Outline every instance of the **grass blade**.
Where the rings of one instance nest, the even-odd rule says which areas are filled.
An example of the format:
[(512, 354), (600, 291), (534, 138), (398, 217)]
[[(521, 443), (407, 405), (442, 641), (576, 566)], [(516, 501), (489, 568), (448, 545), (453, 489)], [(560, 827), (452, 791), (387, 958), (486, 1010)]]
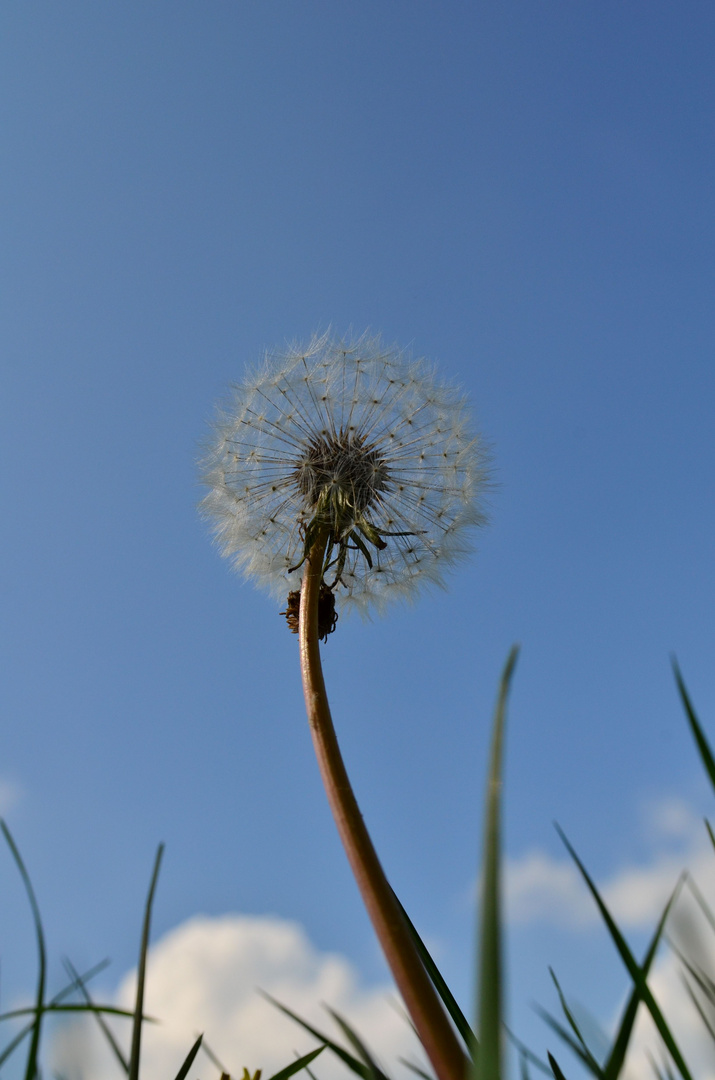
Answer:
[(715, 759), (692, 705), (676, 659), (672, 656), (672, 664), (678, 689), (701, 759), (710, 779), (712, 785), (715, 790)]
[(471, 1054), (475, 1052), (477, 1045), (476, 1036), (424, 943), (396, 894), (392, 891), (396, 902), (401, 911), (420, 958), (432, 981), (434, 986), (448, 1013)]
[[(129, 1063), (118, 1044), (111, 1030), (100, 1012), (93, 1010), (98, 1023), (100, 1027), (124, 1073), (129, 1074)], [(69, 960), (65, 959), (64, 964), (67, 971), (89, 1006), (93, 1007), (94, 1003), (87, 989), (84, 981)]]
[(655, 1024), (675, 1064), (684, 1080), (692, 1080), (691, 1075), (658, 1005), (650, 990), (640, 967), (634, 958), (626, 942), (607, 908), (591, 878), (561, 829), (556, 826), (560, 836), (571, 856), (574, 860), (595, 900), (613, 940), (634, 984), (639, 990), (641, 998), (648, 1009)]
[(575, 1038), (561, 1023), (546, 1010), (537, 1005), (534, 1010), (565, 1044), (590, 1072), (598, 1078), (602, 1076), (601, 1070), (588, 1051), (584, 1049), (579, 1039)]
[(264, 991), (259, 992), (277, 1008), (310, 1033), (340, 1058), (347, 1067), (365, 1080), (372, 1080), (372, 1075), (369, 1069), (361, 1061), (354, 1057), (338, 1044), (306, 1022), (286, 1006), (277, 1001)]
[[(622, 1070), (633, 1029), (639, 1004), (642, 999), (638, 984), (635, 984), (623, 1014), (616, 1037), (609, 1055), (604, 1066), (604, 1080), (616, 1080)], [(678, 881), (664, 909), (641, 966), (642, 980), (647, 980), (668, 916), (685, 880), (685, 874)]]
[(329, 1013), (370, 1071), (373, 1080), (389, 1080), (385, 1073), (380, 1069), (364, 1043), (357, 1034), (345, 1020), (336, 1012), (328, 1007)]
[(320, 1046), (299, 1058), (269, 1078), (269, 1080), (287, 1080), (296, 1073), (307, 1067), (317, 1056), (323, 1052), (326, 1046)]
[(46, 978), (46, 952), (44, 935), (38, 905), (30, 879), (19, 852), (4, 820), (0, 819), (0, 826), (21, 876), (31, 907), (37, 940), (38, 954), (38, 979), (35, 1004), (36, 1016), (33, 1026), (25, 1073), (25, 1080), (34, 1080), (38, 1074), (38, 1059), (42, 1021), (45, 1009), (44, 1001)]
[(478, 989), (478, 1027), (479, 1049), (476, 1059), (475, 1080), (501, 1080), (502, 1072), (503, 1022), (500, 875), (501, 848), (500, 837), (500, 803), (502, 776), (503, 736), (508, 692), (518, 654), (518, 647), (514, 646), (510, 653), (503, 671), (494, 719), (488, 778), (484, 837)]
[(592, 1073), (598, 1077), (602, 1077), (602, 1071), (600, 1065), (591, 1052), (569, 1007), (553, 969), (549, 968), (552, 979), (556, 988), (563, 1013), (582, 1050), (583, 1058)]
[(186, 1077), (201, 1046), (203, 1035), (202, 1033), (197, 1038), (177, 1074), (176, 1075), (175, 1080), (185, 1080)]
[(547, 1052), (548, 1056), (549, 1063), (551, 1066), (553, 1074), (556, 1080), (566, 1080), (564, 1075), (558, 1064), (551, 1054)]
[[(27, 1035), (33, 1030), (34, 1022), (21, 1029), (4, 1048), (0, 1054), (0, 1067), (1, 1067)], [(56, 1005), (76, 988), (74, 982), (70, 985), (65, 987), (51, 1000), (50, 1005)], [(89, 970), (83, 977), (87, 981), (102, 970), (109, 964), (106, 960)], [(22, 1015), (35, 1014), (35, 1009), (24, 1010)], [(14, 1014), (0, 1014), (0, 1021), (9, 1017)]]
[(151, 912), (164, 846), (160, 844), (157, 851), (145, 909), (141, 942), (137, 980), (137, 987), (128, 1076), (129, 1080), (139, 1080), (139, 1065), (141, 1042), (142, 1024), (144, 1019), (143, 1010), (146, 964), (150, 934)]

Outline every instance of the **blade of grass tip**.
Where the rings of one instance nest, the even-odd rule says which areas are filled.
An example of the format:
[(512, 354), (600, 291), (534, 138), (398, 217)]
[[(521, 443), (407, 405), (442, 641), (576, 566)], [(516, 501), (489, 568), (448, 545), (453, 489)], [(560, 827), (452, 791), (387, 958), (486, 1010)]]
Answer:
[(503, 670), (494, 719), (487, 786), (483, 862), (478, 990), (478, 1028), (479, 1049), (474, 1070), (475, 1080), (502, 1080), (503, 1024), (501, 932), (500, 865), (501, 856), (500, 825), (500, 809), (502, 777), (503, 737), (508, 692), (518, 654), (518, 646), (513, 646)]
[(584, 1049), (579, 1041), (553, 1016), (540, 1006), (536, 1004), (535, 1010), (542, 1019), (574, 1054), (590, 1072), (600, 1079), (602, 1074), (599, 1066), (590, 1057), (589, 1053)]
[(379, 1067), (363, 1041), (345, 1019), (332, 1009), (328, 1007), (327, 1010), (369, 1070), (373, 1080), (388, 1080), (387, 1076)]
[(149, 942), (152, 906), (164, 847), (161, 843), (157, 850), (153, 871), (145, 907), (137, 979), (137, 987), (128, 1076), (130, 1080), (139, 1080), (139, 1065), (143, 1016), (144, 991), (146, 971), (146, 965)]
[(505, 1031), (510, 1041), (514, 1046), (519, 1054), (520, 1058), (524, 1058), (533, 1065), (541, 1072), (547, 1076), (551, 1076), (551, 1071), (547, 1065), (535, 1054), (505, 1025)]
[(554, 969), (550, 967), (549, 971), (558, 996), (558, 1001), (561, 1006), (568, 1025), (575, 1036), (582, 1051), (584, 1060), (595, 1077), (602, 1077), (602, 1069), (589, 1049), (588, 1044), (581, 1034), (581, 1029), (577, 1023), (576, 1018), (569, 1008), (564, 992), (558, 982)]
[(705, 818), (705, 825), (708, 832), (711, 843), (715, 849), (715, 836), (712, 828), (708, 820)]
[[(617, 1080), (621, 1073), (632, 1034), (639, 1005), (642, 999), (639, 984), (635, 984), (623, 1013), (616, 1037), (604, 1067), (604, 1080)], [(674, 903), (680, 892), (687, 875), (683, 874), (679, 878), (673, 891), (665, 906), (642, 963), (641, 970), (643, 981), (647, 980), (659, 944), (662, 937), (666, 922)]]
[(557, 991), (562, 1010), (566, 1019), (578, 1042), (582, 1049), (585, 1059), (594, 1075), (600, 1077), (602, 1076), (602, 1071), (600, 1065), (591, 1052), (569, 1007), (553, 969), (549, 968), (550, 975)]
[(269, 1080), (287, 1080), (296, 1073), (307, 1068), (316, 1057), (323, 1052), (326, 1046), (320, 1046), (299, 1058), (269, 1078)]
[(557, 830), (563, 842), (577, 866), (596, 902), (602, 917), (633, 982), (639, 989), (642, 998), (675, 1064), (684, 1080), (692, 1080), (691, 1075), (661, 1011), (650, 990), (640, 968), (587, 871), (561, 829), (556, 825)]
[(364, 1064), (327, 1036), (319, 1031), (264, 991), (259, 990), (262, 996), (277, 1008), (310, 1033), (340, 1058), (346, 1066), (365, 1080), (371, 1080), (371, 1074)]
[[(113, 1053), (124, 1073), (129, 1074), (129, 1062), (122, 1051), (106, 1021), (100, 1012), (93, 1010), (96, 1020)], [(94, 1006), (94, 1003), (81, 976), (77, 972), (69, 959), (65, 958), (64, 965), (70, 977), (74, 979), (76, 987), (82, 995), (88, 1005)]]
[(552, 1069), (553, 1074), (556, 1080), (567, 1080), (555, 1059), (553, 1057), (551, 1053), (547, 1052), (548, 1054), (548, 1059)]
[(401, 1057), (397, 1059), (402, 1065), (416, 1075), (422, 1078), (422, 1080), (435, 1080), (432, 1076), (423, 1069), (407, 1059)]
[(392, 891), (396, 902), (403, 916), (421, 960), (438, 994), (454, 1024), (466, 1045), (469, 1052), (473, 1055), (477, 1046), (476, 1036), (444, 979), (423, 941), (396, 894)]
[(227, 1075), (228, 1077), (229, 1073), (215, 1053), (212, 1048), (211, 1049), (205, 1040), (201, 1044), (201, 1048), (205, 1054), (216, 1068), (217, 1068), (222, 1076)]
[(181, 1067), (176, 1075), (175, 1080), (185, 1080), (201, 1046), (203, 1036), (201, 1033), (192, 1046)]
[(678, 690), (702, 761), (715, 790), (715, 759), (695, 712), (683, 680), (676, 658), (672, 656), (671, 660)]
[(43, 1014), (46, 977), (46, 947), (39, 909), (30, 879), (14, 840), (4, 820), (0, 819), (0, 826), (22, 879), (32, 912), (36, 935), (38, 952), (38, 979), (35, 1004), (36, 1014), (33, 1026), (25, 1073), (25, 1080), (34, 1080), (38, 1072), (38, 1058)]

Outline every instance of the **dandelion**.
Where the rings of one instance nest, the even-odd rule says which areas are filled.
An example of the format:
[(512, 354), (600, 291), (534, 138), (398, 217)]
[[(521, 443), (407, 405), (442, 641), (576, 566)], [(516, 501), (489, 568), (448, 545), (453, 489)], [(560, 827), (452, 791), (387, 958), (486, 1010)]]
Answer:
[(443, 572), (471, 551), (470, 531), (485, 520), (480, 504), (485, 484), (485, 456), (479, 440), (470, 432), (465, 401), (456, 390), (439, 382), (424, 362), (413, 362), (395, 347), (385, 348), (377, 336), (342, 342), (326, 334), (312, 339), (307, 347), (267, 356), (261, 369), (235, 387), (233, 399), (219, 418), (203, 466), (203, 480), (210, 489), (201, 507), (212, 523), (219, 546), (240, 570), (279, 597), (299, 586), (306, 555), (320, 530), (328, 533), (323, 577), (340, 606), (353, 605), (364, 612), (373, 604), (380, 610), (391, 598), (410, 597), (425, 583), (443, 584)]
[(203, 481), (210, 487), (201, 509), (212, 522), (219, 545), (240, 570), (279, 595), (289, 590), (286, 614), (290, 628), (298, 632), (302, 680), (309, 725), (328, 800), (363, 900), (416, 1030), (440, 1080), (464, 1080), (468, 1061), (439, 999), (408, 924), (380, 864), (349, 781), (334, 730), (323, 677), (319, 643), (335, 628), (335, 601), (366, 611), (372, 603), (380, 608), (393, 597), (411, 597), (422, 584), (443, 582), (443, 571), (470, 552), (470, 531), (485, 520), (479, 503), (485, 486), (485, 457), (479, 441), (470, 431), (465, 403), (457, 391), (439, 382), (426, 366), (366, 335), (354, 341), (335, 340), (328, 333), (282, 355), (268, 355), (261, 369), (235, 388), (233, 400), (219, 419), (203, 464)]

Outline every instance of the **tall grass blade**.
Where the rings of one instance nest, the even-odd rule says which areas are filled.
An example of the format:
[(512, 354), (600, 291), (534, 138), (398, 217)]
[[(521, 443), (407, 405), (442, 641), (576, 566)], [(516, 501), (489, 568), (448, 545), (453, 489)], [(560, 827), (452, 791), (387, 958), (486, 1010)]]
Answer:
[[(0, 1068), (18, 1046), (33, 1029), (34, 1021), (20, 1030), (3, 1049), (0, 1053)], [(76, 989), (74, 982), (65, 987), (51, 999), (50, 1006), (58, 1004), (65, 997)], [(88, 971), (83, 977), (87, 981), (102, 970), (108, 965), (108, 961), (105, 960)], [(20, 1012), (16, 1011), (13, 1013), (0, 1015), (0, 1021), (10, 1018), (14, 1015), (25, 1015), (29, 1014), (36, 1015), (34, 1008)], [(44, 1011), (48, 1011), (47, 1005)]]
[(424, 1070), (412, 1062), (403, 1058), (398, 1058), (399, 1062), (422, 1080), (434, 1080), (434, 1078)]
[(328, 1011), (334, 1020), (369, 1070), (373, 1080), (388, 1080), (387, 1076), (379, 1067), (370, 1053), (367, 1047), (354, 1030), (339, 1014), (328, 1007)]
[(326, 1046), (321, 1046), (304, 1055), (299, 1058), (269, 1078), (269, 1080), (286, 1080), (301, 1070), (306, 1069), (310, 1075), (309, 1065), (317, 1056), (323, 1052)]
[(141, 1044), (142, 1025), (144, 1019), (143, 1012), (146, 965), (150, 934), (151, 915), (153, 902), (164, 846), (160, 844), (157, 851), (145, 909), (140, 950), (137, 980), (137, 987), (128, 1076), (129, 1080), (139, 1080), (139, 1067)]
[(501, 1080), (503, 1051), (503, 1011), (501, 927), (500, 868), (501, 855), (500, 824), (503, 742), (507, 698), (519, 648), (515, 646), (511, 650), (503, 671), (494, 719), (488, 778), (485, 823), (480, 929), (479, 937), (480, 945), (478, 984), (478, 1032), (479, 1046), (474, 1072), (475, 1080)]
[[(639, 1005), (642, 999), (638, 983), (634, 987), (622, 1016), (618, 1031), (609, 1055), (604, 1066), (604, 1080), (616, 1080), (621, 1073), (632, 1034)], [(678, 881), (663, 911), (644, 958), (641, 968), (642, 978), (646, 981), (665, 927), (666, 922), (675, 901), (681, 890), (685, 878), (683, 874)]]
[(287, 1007), (279, 1002), (264, 991), (260, 991), (263, 997), (311, 1034), (338, 1056), (348, 1068), (365, 1080), (371, 1080), (372, 1075), (368, 1067), (327, 1036), (317, 1030)]
[(564, 1015), (581, 1048), (584, 1060), (593, 1074), (598, 1077), (602, 1077), (602, 1071), (600, 1065), (591, 1052), (582, 1034), (579, 1026), (567, 1002), (553, 969), (549, 968), (550, 973), (555, 986)]
[[(715, 931), (715, 917), (710, 907), (694, 879), (690, 873), (686, 871), (685, 877), (687, 886), (692, 894), (711, 928)], [(706, 820), (706, 826), (710, 833), (711, 840), (715, 846), (715, 839), (713, 836), (708, 822)]]
[(710, 779), (712, 785), (715, 790), (715, 759), (692, 705), (676, 659), (672, 656), (672, 664), (678, 689), (701, 759)]
[(535, 1066), (541, 1073), (548, 1076), (552, 1075), (551, 1071), (547, 1065), (535, 1054), (505, 1025), (505, 1029), (507, 1036), (518, 1052), (520, 1059)]
[(548, 1053), (548, 1059), (552, 1069), (553, 1074), (556, 1080), (566, 1080), (564, 1075), (558, 1064), (550, 1052), (546, 1052)]
[(702, 1005), (698, 999), (693, 988), (685, 976), (681, 972), (681, 981), (686, 992), (692, 1004), (709, 1034), (711, 1039), (715, 1041), (715, 1030), (704, 1010)]
[(44, 1000), (46, 980), (46, 951), (44, 935), (38, 905), (30, 879), (18, 849), (4, 820), (0, 819), (0, 826), (22, 879), (32, 912), (36, 935), (38, 952), (38, 979), (35, 1003), (36, 1016), (33, 1026), (25, 1073), (25, 1080), (34, 1080), (38, 1075), (38, 1060), (42, 1023), (44, 1012)]
[(642, 971), (632, 954), (626, 942), (607, 908), (591, 878), (561, 829), (556, 826), (562, 840), (581, 873), (596, 902), (603, 919), (634, 984), (639, 990), (641, 998), (648, 1009), (666, 1047), (684, 1080), (692, 1080), (691, 1075), (658, 1005), (655, 1000), (648, 986)]
[(175, 1080), (185, 1080), (193, 1062), (197, 1055), (202, 1043), (203, 1036), (202, 1034), (197, 1037), (181, 1067), (176, 1075)]
[(590, 1073), (601, 1080), (602, 1076), (601, 1069), (592, 1057), (589, 1051), (583, 1047), (581, 1041), (573, 1036), (563, 1025), (546, 1010), (537, 1005), (535, 1011), (583, 1064)]
[[(120, 1066), (126, 1075), (129, 1071), (129, 1063), (118, 1044), (102, 1013), (93, 1008), (93, 1010), (98, 1024)], [(69, 959), (64, 958), (64, 966), (70, 976), (74, 981), (75, 986), (83, 996), (87, 1005), (94, 1007), (94, 1003), (86, 987), (84, 979), (78, 974)]]
[(420, 958), (433, 984), (449, 1015), (471, 1054), (474, 1054), (477, 1043), (476, 1036), (423, 941), (393, 889), (393, 895), (397, 904), (401, 911)]
[(558, 1064), (555, 1057), (547, 1051), (549, 1058), (549, 1063), (551, 1066), (551, 1070), (556, 1080), (567, 1080), (563, 1073), (561, 1069), (559, 1069)]

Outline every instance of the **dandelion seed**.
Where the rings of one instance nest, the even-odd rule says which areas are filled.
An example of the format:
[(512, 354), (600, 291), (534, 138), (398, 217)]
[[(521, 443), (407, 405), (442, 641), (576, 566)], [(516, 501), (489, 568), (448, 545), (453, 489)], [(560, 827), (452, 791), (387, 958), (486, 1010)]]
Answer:
[(353, 604), (364, 612), (374, 603), (379, 609), (392, 598), (411, 597), (423, 584), (442, 583), (442, 571), (471, 552), (471, 530), (485, 521), (480, 503), (486, 486), (485, 457), (480, 441), (469, 433), (468, 412), (462, 396), (454, 388), (441, 384), (423, 362), (414, 362), (396, 347), (384, 348), (379, 337), (364, 336), (350, 341), (335, 340), (327, 333), (283, 354), (268, 354), (261, 369), (234, 388), (233, 399), (219, 417), (202, 465), (202, 480), (210, 489), (202, 503), (202, 513), (211, 521), (219, 547), (243, 573), (280, 596), (299, 587), (305, 557), (318, 530), (328, 531), (328, 544), (324, 576), (339, 605)]

